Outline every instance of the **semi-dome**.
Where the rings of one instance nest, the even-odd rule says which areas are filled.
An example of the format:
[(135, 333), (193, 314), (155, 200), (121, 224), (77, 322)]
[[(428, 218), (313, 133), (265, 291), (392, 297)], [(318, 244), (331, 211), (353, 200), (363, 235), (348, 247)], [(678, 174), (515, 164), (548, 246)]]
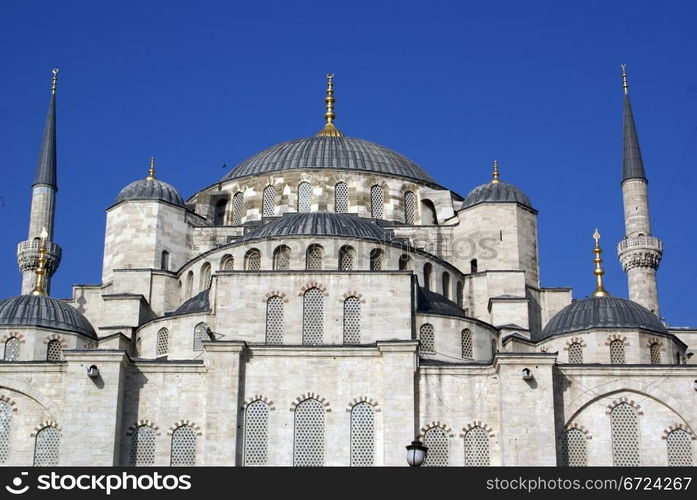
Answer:
[(256, 154), (239, 164), (223, 178), (224, 181), (288, 170), (331, 169), (368, 172), (405, 178), (436, 185), (435, 180), (414, 162), (402, 155), (381, 145), (361, 139), (342, 136), (316, 136), (288, 141), (275, 145)]
[(533, 208), (530, 199), (525, 195), (521, 189), (513, 185), (500, 181), (498, 182), (491, 182), (479, 186), (475, 188), (465, 197), (462, 208), (467, 208), (482, 203), (517, 203), (531, 209)]
[(543, 330), (540, 338), (545, 338), (556, 335), (598, 328), (605, 328), (609, 329), (622, 328), (640, 329), (660, 333), (667, 333), (667, 329), (655, 314), (637, 303), (627, 299), (609, 296), (599, 297), (594, 296), (575, 301), (553, 316)]
[(19, 327), (41, 327), (81, 334), (93, 338), (97, 338), (94, 328), (84, 316), (74, 308), (59, 299), (40, 295), (20, 295), (0, 301), (0, 327), (8, 326)]
[(115, 203), (131, 200), (142, 200), (163, 201), (180, 206), (184, 206), (184, 200), (178, 192), (172, 185), (154, 178), (147, 178), (134, 181), (122, 189), (116, 198)]

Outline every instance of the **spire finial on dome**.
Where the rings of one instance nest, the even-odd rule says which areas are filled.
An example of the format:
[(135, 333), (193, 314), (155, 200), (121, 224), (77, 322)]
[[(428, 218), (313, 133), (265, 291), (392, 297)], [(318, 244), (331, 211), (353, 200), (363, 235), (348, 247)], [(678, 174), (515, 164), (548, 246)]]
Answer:
[(152, 157), (150, 159), (150, 163), (148, 173), (148, 175), (146, 179), (150, 180), (154, 180), (155, 178), (155, 159), (156, 158)]
[(57, 75), (59, 71), (57, 67), (52, 69), (52, 74), (51, 93), (55, 95), (57, 87), (57, 82), (58, 78)]
[(602, 260), (601, 255), (602, 251), (600, 247), (599, 242), (601, 235), (596, 227), (593, 237), (595, 241), (595, 246), (593, 251), (595, 255), (594, 261), (595, 265), (594, 274), (596, 277), (596, 288), (592, 296), (595, 297), (604, 297), (610, 294), (604, 289), (603, 282), (603, 276), (605, 273), (601, 266)]
[(47, 260), (46, 256), (47, 252), (47, 247), (46, 242), (48, 235), (46, 228), (43, 228), (40, 237), (38, 266), (35, 272), (36, 274), (36, 284), (30, 295), (46, 296), (46, 277), (47, 271), (45, 267)]
[(626, 69), (626, 64), (621, 64), (622, 75), (623, 83), (623, 87), (625, 95), (628, 94), (628, 83)]
[(493, 166), (493, 170), (492, 179), (491, 183), (493, 184), (501, 182), (500, 181), (499, 176), (499, 172), (498, 161), (494, 159)]
[(327, 79), (327, 86), (325, 102), (326, 104), (326, 110), (325, 117), (326, 123), (324, 127), (317, 135), (319, 137), (341, 137), (344, 135), (334, 126), (333, 121), (335, 117), (334, 108), (334, 104), (335, 100), (333, 96), (333, 83), (334, 73), (329, 73), (326, 75)]

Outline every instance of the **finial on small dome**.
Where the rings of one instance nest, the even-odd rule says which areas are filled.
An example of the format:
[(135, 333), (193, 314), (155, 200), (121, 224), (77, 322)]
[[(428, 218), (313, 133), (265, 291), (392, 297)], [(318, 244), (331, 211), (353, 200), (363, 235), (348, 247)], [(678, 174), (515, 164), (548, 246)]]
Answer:
[(626, 69), (626, 64), (621, 64), (622, 75), (623, 81), (623, 87), (625, 95), (629, 94), (628, 93), (628, 83)]
[(325, 100), (326, 106), (325, 118), (326, 122), (324, 128), (316, 135), (319, 137), (341, 137), (345, 134), (342, 133), (334, 126), (333, 121), (335, 117), (334, 108), (333, 108), (335, 100), (333, 96), (333, 82), (334, 74), (329, 72), (326, 76), (328, 81)]
[(601, 255), (602, 251), (600, 247), (599, 242), (601, 235), (596, 227), (593, 237), (595, 241), (595, 246), (593, 251), (595, 255), (594, 261), (595, 265), (594, 274), (596, 277), (596, 288), (592, 296), (595, 297), (604, 297), (610, 294), (604, 289), (603, 280), (604, 271), (601, 266), (603, 260), (600, 255)]
[(155, 178), (155, 158), (151, 156), (150, 160), (150, 164), (148, 172), (147, 180), (154, 180)]
[(495, 184), (500, 182), (499, 176), (499, 172), (498, 161), (494, 159), (493, 166), (493, 170), (492, 179), (491, 183)]
[(46, 253), (47, 255), (47, 249), (46, 242), (48, 235), (46, 228), (43, 228), (40, 237), (38, 266), (35, 272), (36, 274), (36, 283), (34, 288), (31, 293), (31, 295), (46, 296), (46, 281), (45, 281), (47, 272), (45, 266), (47, 262)]
[(57, 75), (59, 71), (58, 68), (53, 68), (52, 71), (52, 75), (51, 89), (51, 93), (55, 95), (57, 87), (57, 82), (58, 78)]

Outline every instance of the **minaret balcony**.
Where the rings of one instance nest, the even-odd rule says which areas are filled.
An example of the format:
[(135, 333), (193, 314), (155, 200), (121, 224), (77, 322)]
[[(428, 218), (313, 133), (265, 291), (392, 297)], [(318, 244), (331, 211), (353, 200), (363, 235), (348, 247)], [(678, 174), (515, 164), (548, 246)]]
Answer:
[[(39, 238), (25, 241), (19, 243), (17, 249), (17, 259), (21, 272), (29, 271), (33, 271), (38, 268), (39, 250), (41, 242)], [(46, 242), (47, 250), (46, 258), (47, 258), (46, 268), (49, 275), (53, 275), (59, 264), (61, 259), (62, 253), (61, 247), (57, 244), (53, 242)]]
[(663, 249), (662, 241), (656, 237), (644, 235), (637, 235), (639, 236), (627, 237), (620, 241), (618, 245), (618, 256), (626, 251), (637, 248), (654, 250), (656, 251), (662, 253)]
[(658, 269), (663, 251), (663, 245), (661, 240), (653, 236), (641, 235), (636, 236), (627, 237), (620, 241), (618, 245), (618, 255), (624, 271), (626, 272), (637, 267), (645, 267), (654, 269)]

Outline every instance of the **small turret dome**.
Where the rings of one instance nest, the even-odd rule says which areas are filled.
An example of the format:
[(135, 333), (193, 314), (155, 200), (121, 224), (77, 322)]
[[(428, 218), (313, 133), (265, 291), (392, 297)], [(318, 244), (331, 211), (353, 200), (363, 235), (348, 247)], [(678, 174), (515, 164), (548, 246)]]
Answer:
[(22, 326), (27, 327), (41, 327), (81, 334), (93, 338), (97, 338), (94, 328), (89, 322), (79, 311), (62, 301), (58, 299), (42, 295), (20, 295), (0, 301), (0, 327), (9, 326), (18, 327)]
[(116, 198), (115, 204), (124, 201), (138, 200), (141, 201), (164, 201), (179, 206), (184, 206), (184, 200), (177, 190), (172, 185), (155, 178), (155, 163), (154, 158), (151, 158), (149, 172), (146, 178), (132, 182), (122, 189)]
[(534, 211), (530, 200), (521, 189), (511, 184), (506, 183), (499, 180), (499, 175), (498, 162), (495, 161), (493, 168), (493, 178), (489, 183), (478, 186), (468, 193), (463, 202), (462, 209), (467, 208), (482, 203), (517, 203)]

